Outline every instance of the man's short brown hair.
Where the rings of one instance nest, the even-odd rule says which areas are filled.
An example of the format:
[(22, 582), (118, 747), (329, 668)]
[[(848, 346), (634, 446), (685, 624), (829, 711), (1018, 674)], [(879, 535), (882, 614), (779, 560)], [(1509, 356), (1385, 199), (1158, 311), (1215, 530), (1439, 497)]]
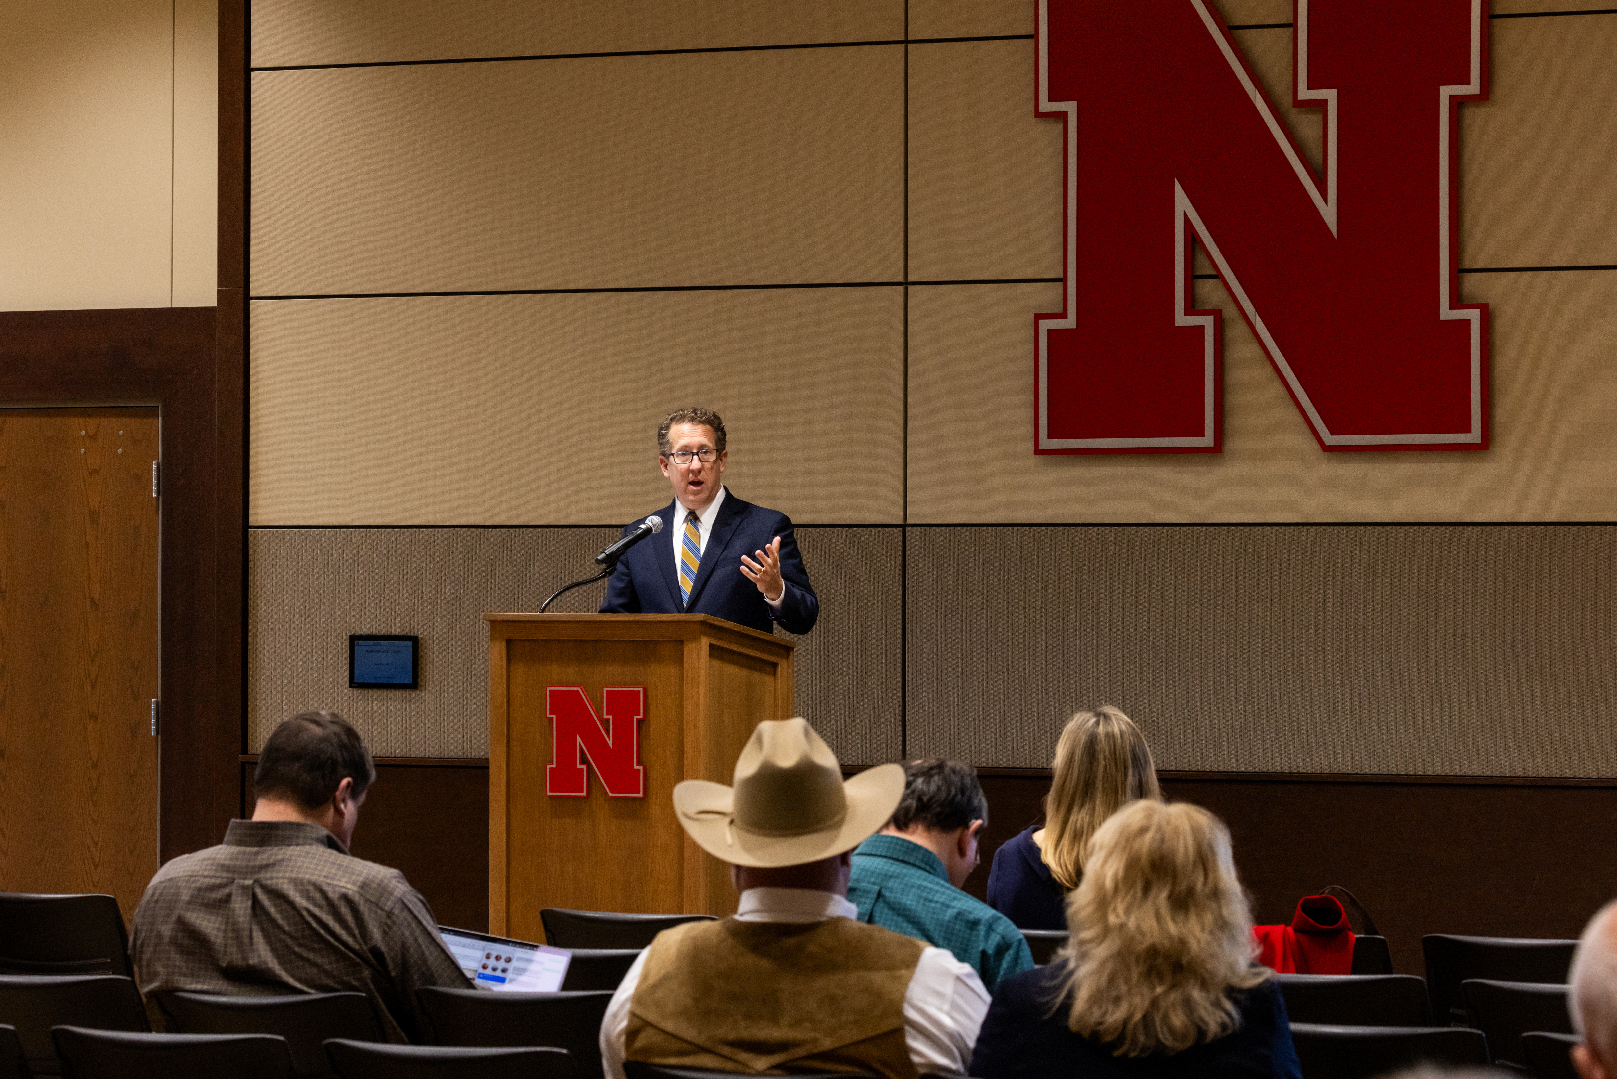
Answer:
[(947, 832), (967, 826), (974, 820), (988, 821), (988, 804), (973, 767), (965, 762), (937, 759), (921, 759), (904, 764), (906, 779), (904, 794), (889, 823), (893, 828), (903, 831), (917, 823), (932, 831)]
[(715, 449), (721, 453), (725, 451), (727, 443), (726, 431), (722, 420), (716, 412), (703, 408), (684, 408), (669, 414), (659, 426), (657, 436), (660, 455), (666, 455), (672, 451), (669, 433), (673, 424), (690, 423), (708, 426), (714, 433)]
[(306, 810), (316, 810), (330, 800), (344, 778), (351, 778), (353, 797), (361, 797), (376, 777), (372, 756), (357, 731), (334, 711), (312, 711), (299, 714), (281, 722), (262, 747), (254, 778), (255, 796), (294, 802)]

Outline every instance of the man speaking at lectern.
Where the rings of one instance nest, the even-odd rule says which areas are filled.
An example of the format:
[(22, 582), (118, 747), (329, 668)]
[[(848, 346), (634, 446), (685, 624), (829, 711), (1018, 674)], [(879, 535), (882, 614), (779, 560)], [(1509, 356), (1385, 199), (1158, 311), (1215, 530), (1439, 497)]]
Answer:
[[(818, 617), (818, 602), (797, 548), (791, 521), (785, 514), (740, 500), (720, 484), (727, 464), (726, 432), (721, 418), (712, 410), (692, 408), (673, 412), (658, 429), (659, 466), (672, 485), (675, 502), (658, 512), (671, 535), (652, 536), (628, 549), (618, 561), (600, 610), (604, 613), (705, 613), (768, 633), (776, 622), (795, 635), (809, 632)], [(640, 525), (644, 517), (623, 528), (626, 537)]]

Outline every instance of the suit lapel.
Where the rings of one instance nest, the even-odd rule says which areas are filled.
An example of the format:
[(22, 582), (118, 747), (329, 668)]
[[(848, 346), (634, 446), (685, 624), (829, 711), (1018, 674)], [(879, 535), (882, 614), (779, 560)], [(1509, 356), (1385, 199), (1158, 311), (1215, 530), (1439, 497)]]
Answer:
[[(656, 561), (661, 570), (661, 577), (668, 591), (668, 610), (676, 612), (681, 610), (679, 585), (671, 538), (658, 534), (646, 541), (656, 545)], [(683, 527), (683, 509), (676, 500), (660, 512), (667, 528), (673, 528), (677, 534)]]
[[(720, 560), (744, 510), (749, 506), (727, 491), (721, 505), (694, 581), (689, 599), (684, 608), (688, 612), (693, 609), (706, 585), (713, 575), (715, 567)], [(676, 575), (675, 595), (678, 595)]]

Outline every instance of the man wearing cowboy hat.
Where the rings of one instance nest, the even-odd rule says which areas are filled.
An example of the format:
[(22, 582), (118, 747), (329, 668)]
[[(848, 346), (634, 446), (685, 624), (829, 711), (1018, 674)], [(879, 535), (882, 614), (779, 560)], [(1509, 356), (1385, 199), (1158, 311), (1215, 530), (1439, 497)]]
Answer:
[(737, 915), (718, 921), (690, 923), (662, 932), (627, 972), (605, 1013), (599, 1040), (607, 1079), (623, 1079), (624, 1060), (731, 1071), (860, 1071), (897, 1079), (913, 1079), (924, 1070), (964, 1072), (990, 999), (977, 973), (947, 951), (857, 920), (857, 909), (846, 900), (852, 849), (886, 823), (904, 793), (903, 767), (883, 764), (843, 782), (837, 759), (804, 719), (761, 722), (736, 762), (733, 787), (694, 779), (676, 785), (673, 801), (682, 826), (701, 848), (730, 864), (740, 899)]

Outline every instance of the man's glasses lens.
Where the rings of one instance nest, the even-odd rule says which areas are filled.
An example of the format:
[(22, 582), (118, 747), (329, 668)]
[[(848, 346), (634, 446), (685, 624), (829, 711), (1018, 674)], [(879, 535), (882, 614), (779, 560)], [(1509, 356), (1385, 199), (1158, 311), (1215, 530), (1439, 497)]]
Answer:
[(705, 448), (697, 451), (679, 450), (666, 455), (682, 466), (690, 464), (694, 457), (704, 463), (713, 463), (719, 452), (713, 448)]

